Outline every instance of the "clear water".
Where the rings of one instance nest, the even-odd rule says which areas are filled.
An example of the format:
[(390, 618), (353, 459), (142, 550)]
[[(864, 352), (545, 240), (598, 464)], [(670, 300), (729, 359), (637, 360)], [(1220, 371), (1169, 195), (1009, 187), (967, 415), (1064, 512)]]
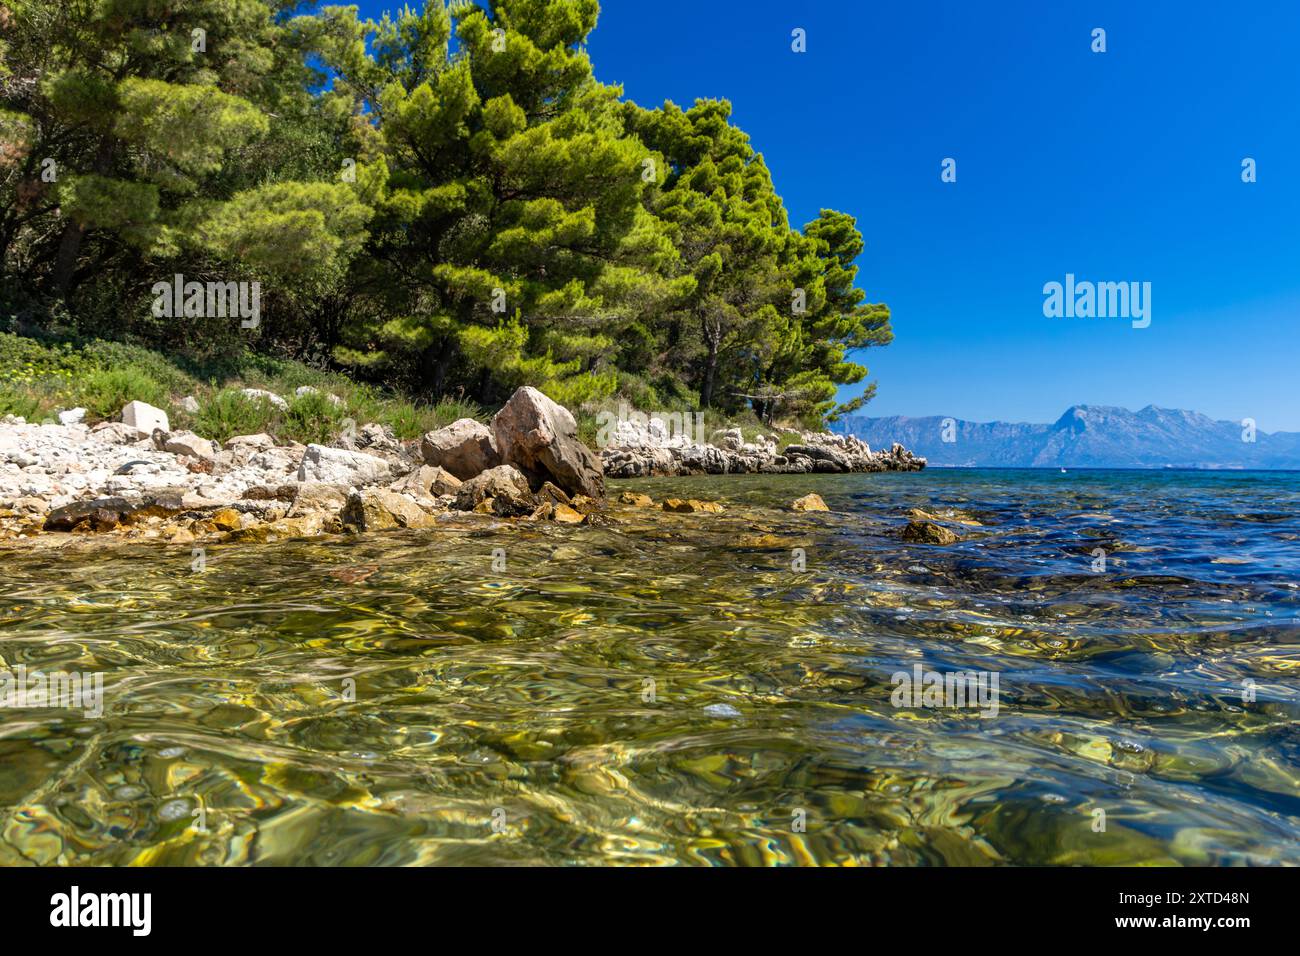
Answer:
[[(908, 475), (700, 478), (615, 483), (615, 489), (723, 500), (726, 515), (676, 515), (617, 508), (611, 528), (511, 525), (471, 517), (425, 532), (208, 548), (206, 571), (193, 572), (190, 548), (150, 545), (0, 552), (0, 667), (104, 673), (104, 716), (53, 709), (0, 709), (0, 863), (57, 864), (1249, 864), (1300, 863), (1300, 474), (934, 470)], [(998, 675), (998, 715), (953, 707), (895, 707), (891, 675), (915, 666)], [(898, 536), (910, 507), (964, 509), (981, 522), (953, 546), (905, 545)], [(810, 490), (822, 494), (833, 514), (794, 515), (781, 507)]]

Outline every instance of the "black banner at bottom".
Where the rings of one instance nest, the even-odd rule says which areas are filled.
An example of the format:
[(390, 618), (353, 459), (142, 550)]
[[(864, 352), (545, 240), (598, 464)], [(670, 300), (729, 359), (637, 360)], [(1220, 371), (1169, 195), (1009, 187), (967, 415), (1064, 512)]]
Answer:
[(777, 933), (852, 932), (873, 943), (962, 926), (981, 931), (1039, 932), (1071, 940), (1103, 937), (1183, 940), (1193, 935), (1231, 945), (1256, 929), (1282, 929), (1282, 906), (1294, 896), (1295, 874), (1279, 869), (1226, 870), (1072, 869), (693, 870), (605, 869), (89, 869), (0, 869), (9, 941), (35, 935), (89, 942), (92, 936), (127, 945), (228, 940), (301, 945), (374, 945), (380, 937), (452, 929), (496, 935), (579, 933), (593, 940), (649, 940), (677, 926), (715, 926), (729, 945), (748, 939), (771, 946)]

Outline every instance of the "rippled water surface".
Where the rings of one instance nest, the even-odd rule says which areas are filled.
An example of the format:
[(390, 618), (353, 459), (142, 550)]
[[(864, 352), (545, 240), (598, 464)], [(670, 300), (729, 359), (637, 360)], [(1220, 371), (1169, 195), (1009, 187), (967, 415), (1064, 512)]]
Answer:
[[(918, 474), (652, 480), (614, 488), (723, 500), (726, 515), (672, 515), (615, 509), (618, 525), (580, 528), (463, 520), (460, 527), (389, 535), (209, 547), (205, 572), (192, 571), (190, 546), (131, 545), (70, 552), (0, 552), (0, 668), (104, 672), (104, 717), (53, 709), (0, 709), (0, 863), (81, 864), (1300, 864), (1300, 653), (1300, 474), (936, 471)], [(893, 706), (891, 674), (914, 667), (996, 673), (999, 712)], [(964, 509), (980, 522), (951, 547), (903, 543), (898, 536), (910, 507)], [(834, 513), (797, 515), (781, 507), (808, 491), (820, 492)]]

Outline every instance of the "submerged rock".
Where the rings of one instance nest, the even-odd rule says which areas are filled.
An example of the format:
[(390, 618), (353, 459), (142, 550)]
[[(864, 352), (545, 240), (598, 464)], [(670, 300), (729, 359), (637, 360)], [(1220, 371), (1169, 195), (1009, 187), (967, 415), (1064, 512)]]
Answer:
[(624, 491), (620, 495), (618, 500), (620, 504), (625, 504), (640, 508), (654, 508), (654, 502), (652, 498), (645, 494), (628, 491)]
[(931, 521), (925, 521), (911, 520), (904, 529), (902, 535), (904, 541), (915, 543), (923, 543), (941, 545), (951, 544), (958, 540), (955, 533)]
[(725, 509), (722, 505), (716, 502), (710, 502), (693, 499), (682, 500), (684, 499), (669, 498), (664, 501), (663, 508), (664, 512), (679, 513), (724, 513)]
[(980, 527), (982, 523), (965, 512), (954, 509), (947, 509), (938, 513), (931, 513), (918, 508), (909, 509), (908, 516), (912, 520), (938, 522), (947, 521), (969, 526)]
[(791, 509), (797, 512), (828, 512), (829, 510), (822, 498), (818, 495), (814, 493), (810, 493), (800, 498), (791, 503)]

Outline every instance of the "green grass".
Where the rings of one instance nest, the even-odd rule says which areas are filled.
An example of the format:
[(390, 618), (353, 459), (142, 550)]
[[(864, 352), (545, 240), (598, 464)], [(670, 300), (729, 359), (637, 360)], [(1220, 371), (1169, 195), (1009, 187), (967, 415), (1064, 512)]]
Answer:
[[(171, 357), (133, 344), (100, 340), (76, 342), (38, 339), (0, 331), (0, 415), (13, 414), (32, 420), (50, 419), (61, 409), (84, 405), (88, 423), (115, 419), (128, 401), (141, 400), (166, 411), (174, 429), (188, 428), (207, 438), (224, 441), (234, 435), (266, 432), (282, 440), (325, 443), (337, 436), (347, 418), (359, 426), (371, 422), (390, 426), (400, 439), (412, 439), (464, 417), (486, 422), (490, 415), (474, 403), (445, 399), (430, 406), (299, 362), (247, 353), (202, 363)], [(287, 411), (240, 394), (244, 387), (261, 388), (282, 396), (290, 405)], [(192, 415), (180, 409), (180, 400), (191, 395), (199, 402), (199, 411)], [(296, 388), (308, 384), (319, 391), (296, 396)]]

